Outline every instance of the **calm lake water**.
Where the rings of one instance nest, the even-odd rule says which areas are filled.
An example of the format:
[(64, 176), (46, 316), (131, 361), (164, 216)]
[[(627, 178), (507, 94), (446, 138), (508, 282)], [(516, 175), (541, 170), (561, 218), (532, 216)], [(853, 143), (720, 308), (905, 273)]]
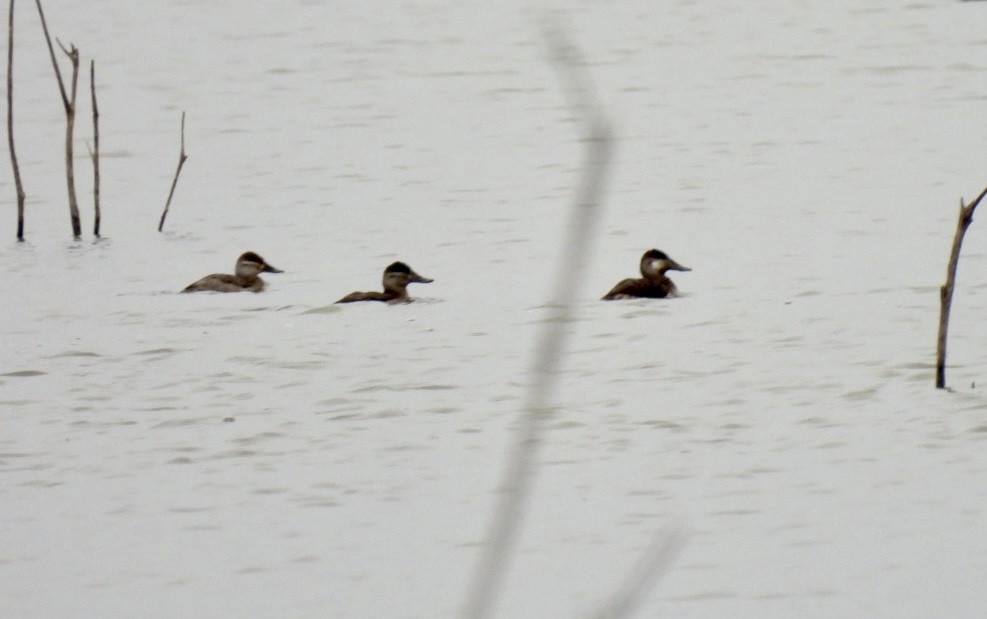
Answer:
[[(95, 1), (45, 5), (51, 33), (82, 52), (76, 163), (86, 236), (71, 241), (62, 168), (64, 116), (33, 4), (16, 5), (15, 133), (28, 200), (27, 243), (17, 244), (10, 166), (0, 176), (6, 207), (0, 210), (0, 299), (0, 617), (249, 617), (424, 618), (458, 616), (489, 522), (530, 374), (532, 347), (552, 289), (585, 138), (547, 58), (536, 9), (523, 2), (290, 2)], [(986, 182), (987, 2), (755, 1), (736, 6), (683, 0), (666, 2), (569, 2), (562, 19), (582, 47), (617, 133), (615, 159), (599, 233), (588, 250), (551, 424), (521, 542), (498, 606), (501, 617), (583, 617), (611, 593), (660, 531), (687, 530), (687, 542), (668, 574), (645, 598), (641, 617), (970, 617), (987, 605), (987, 395), (987, 251), (979, 220), (967, 234), (952, 322), (948, 393), (932, 389), (938, 302), (960, 197), (976, 197)], [(684, 297), (671, 301), (597, 301), (654, 246), (694, 269), (674, 276)], [(230, 271), (238, 253), (254, 249), (283, 270), (261, 295), (176, 294), (203, 274)], [(375, 289), (384, 266), (399, 258), (436, 282), (411, 287), (411, 306), (331, 305), (349, 291)], [(104, 240), (92, 239), (88, 59), (95, 58), (100, 114)], [(178, 161), (181, 112), (187, 112), (185, 163), (164, 233), (155, 230)]]

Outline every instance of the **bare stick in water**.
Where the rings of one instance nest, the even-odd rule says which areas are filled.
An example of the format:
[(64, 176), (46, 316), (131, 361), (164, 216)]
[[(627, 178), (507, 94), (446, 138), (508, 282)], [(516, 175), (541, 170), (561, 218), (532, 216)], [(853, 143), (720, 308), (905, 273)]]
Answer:
[(75, 118), (75, 108), (79, 63), (79, 51), (72, 43), (67, 50), (59, 40), (58, 45), (68, 57), (72, 66), (72, 78), (70, 95), (66, 90), (52, 43), (40, 0), (35, 0), (38, 9), (51, 59), (58, 83), (63, 105), (66, 115), (66, 140), (65, 144), (66, 160), (66, 169), (70, 214), (74, 238), (81, 238), (81, 224), (75, 187), (74, 171), (73, 138)]
[(8, 30), (7, 92), (7, 122), (8, 144), (16, 190), (18, 222), (17, 227), (17, 241), (24, 241), (24, 212), (25, 196), (15, 149), (13, 129), (13, 76), (14, 22), (14, 0), (10, 0), (9, 7)]
[(947, 270), (947, 278), (945, 283), (940, 289), (940, 298), (941, 306), (937, 345), (936, 388), (945, 389), (945, 364), (948, 326), (956, 275), (962, 242), (968, 228), (971, 224), (974, 212), (976, 208), (987, 193), (986, 187), (977, 198), (967, 207), (961, 198), (958, 220)]
[(534, 480), (536, 460), (543, 440), (546, 426), (553, 412), (551, 403), (575, 298), (578, 294), (586, 255), (598, 219), (609, 168), (613, 138), (609, 124), (597, 99), (583, 58), (558, 26), (547, 24), (546, 37), (553, 62), (570, 105), (582, 119), (587, 133), (582, 173), (574, 202), (549, 314), (542, 326), (535, 350), (531, 378), (517, 432), (503, 478), (501, 492), (463, 613), (464, 619), (485, 619), (490, 616), (519, 536)]
[(181, 142), (179, 159), (176, 171), (167, 199), (165, 207), (159, 222), (158, 231), (161, 232), (166, 219), (178, 180), (181, 171), (184, 164), (188, 157), (185, 152), (185, 113), (183, 110), (181, 120)]
[(101, 209), (100, 208), (100, 179), (99, 156), (99, 125), (98, 121), (99, 115), (97, 103), (95, 84), (94, 60), (91, 60), (90, 67), (91, 101), (93, 120), (94, 142), (93, 148), (90, 153), (90, 157), (93, 165), (94, 183), (93, 189), (94, 199), (94, 236), (100, 238)]

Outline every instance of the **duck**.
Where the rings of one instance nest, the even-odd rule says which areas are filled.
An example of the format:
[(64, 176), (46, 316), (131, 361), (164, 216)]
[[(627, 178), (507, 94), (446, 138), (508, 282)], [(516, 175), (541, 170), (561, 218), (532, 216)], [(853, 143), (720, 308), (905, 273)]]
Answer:
[(182, 292), (212, 291), (219, 292), (237, 292), (246, 291), (259, 292), (264, 289), (265, 283), (258, 275), (263, 272), (274, 273), (282, 273), (283, 271), (269, 264), (257, 253), (249, 251), (240, 255), (236, 262), (234, 274), (214, 274), (208, 275), (187, 286)]
[(435, 280), (420, 276), (404, 262), (398, 261), (387, 266), (384, 270), (382, 280), (384, 292), (353, 292), (336, 301), (336, 303), (347, 303), (365, 301), (378, 301), (390, 304), (408, 303), (413, 300), (408, 294), (406, 288), (411, 283), (431, 283)]
[(674, 283), (664, 274), (671, 270), (682, 271), (691, 271), (691, 269), (680, 264), (658, 249), (650, 249), (643, 254), (640, 261), (640, 271), (643, 277), (636, 279), (630, 278), (622, 280), (603, 296), (601, 300), (615, 300), (635, 298), (669, 298), (678, 296), (678, 290)]

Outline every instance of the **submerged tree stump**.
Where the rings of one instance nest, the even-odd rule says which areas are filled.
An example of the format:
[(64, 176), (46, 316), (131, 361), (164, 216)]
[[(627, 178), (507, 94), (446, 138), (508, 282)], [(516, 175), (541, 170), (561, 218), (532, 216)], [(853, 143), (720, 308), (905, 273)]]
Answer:
[(947, 271), (947, 278), (945, 283), (940, 289), (940, 298), (941, 304), (937, 346), (936, 389), (945, 389), (945, 363), (948, 326), (956, 275), (962, 242), (965, 234), (972, 222), (973, 214), (976, 208), (987, 193), (986, 187), (977, 198), (969, 205), (965, 205), (961, 198), (958, 220)]

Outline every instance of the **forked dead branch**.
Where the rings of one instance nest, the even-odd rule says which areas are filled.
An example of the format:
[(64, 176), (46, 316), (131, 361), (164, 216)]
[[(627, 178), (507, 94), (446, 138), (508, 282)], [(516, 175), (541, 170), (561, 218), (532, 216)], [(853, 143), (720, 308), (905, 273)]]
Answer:
[(941, 304), (937, 344), (936, 383), (936, 388), (945, 389), (945, 365), (948, 329), (956, 276), (962, 243), (966, 232), (972, 222), (975, 209), (987, 194), (986, 187), (977, 198), (969, 205), (965, 205), (961, 198), (958, 219), (948, 266), (946, 282), (940, 289), (940, 300)]
[(79, 69), (79, 52), (73, 43), (67, 48), (58, 40), (59, 46), (69, 59), (72, 67), (72, 74), (70, 91), (66, 90), (58, 62), (48, 29), (42, 6), (40, 0), (36, 0), (36, 3), (57, 81), (66, 116), (66, 130), (65, 151), (66, 171), (69, 205), (73, 236), (77, 238), (81, 238), (81, 224), (75, 187), (73, 138), (75, 119), (77, 86)]

